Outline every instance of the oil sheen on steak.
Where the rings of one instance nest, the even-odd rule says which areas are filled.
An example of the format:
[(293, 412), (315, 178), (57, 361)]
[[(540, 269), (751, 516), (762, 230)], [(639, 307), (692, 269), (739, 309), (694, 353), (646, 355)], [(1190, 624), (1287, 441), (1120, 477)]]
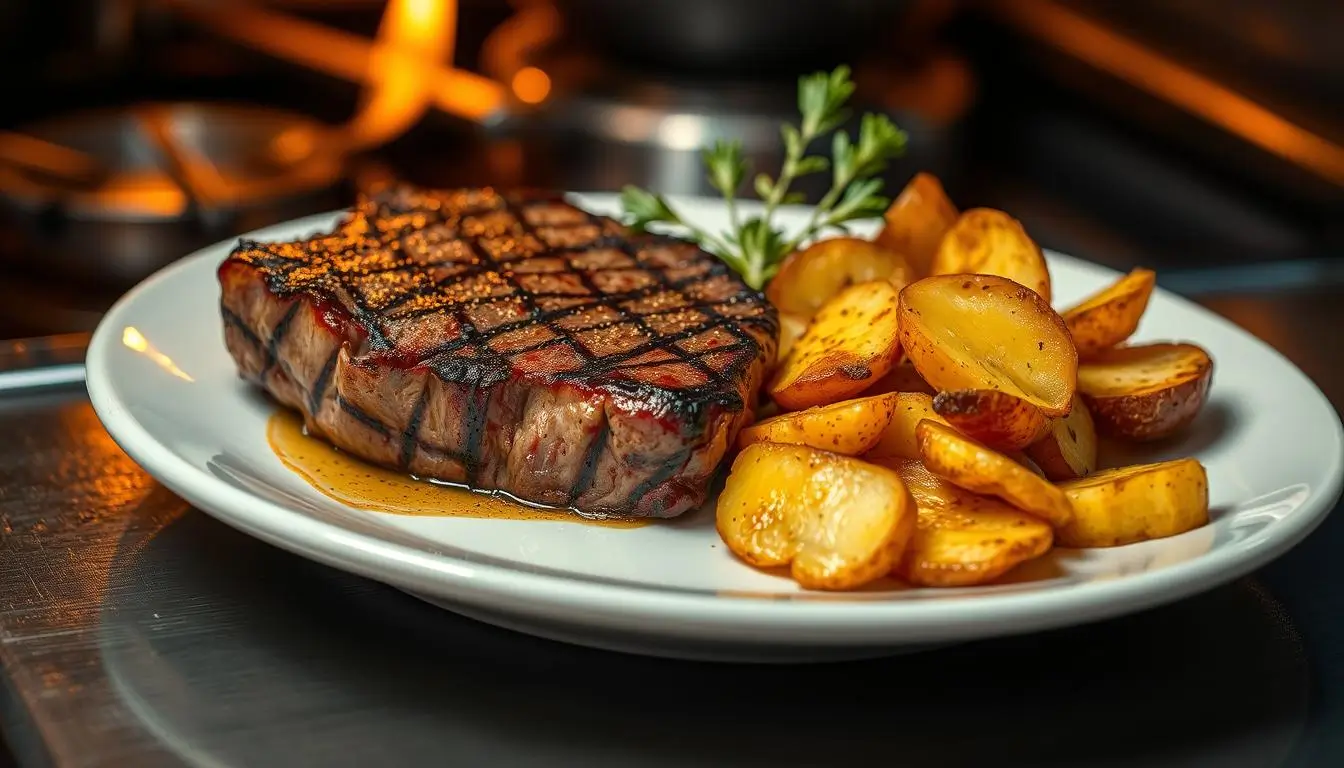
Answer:
[(703, 503), (712, 474), (750, 413), (768, 360), (774, 355), (777, 319), (771, 306), (714, 258), (687, 242), (628, 231), (614, 220), (593, 216), (550, 195), (500, 194), (490, 189), (432, 191), (400, 186), (363, 198), (333, 232), (283, 244), (241, 241), (219, 270), (225, 339), (241, 376), (302, 413), (310, 432), (365, 460), (420, 476), (458, 482), (601, 517), (674, 516)]

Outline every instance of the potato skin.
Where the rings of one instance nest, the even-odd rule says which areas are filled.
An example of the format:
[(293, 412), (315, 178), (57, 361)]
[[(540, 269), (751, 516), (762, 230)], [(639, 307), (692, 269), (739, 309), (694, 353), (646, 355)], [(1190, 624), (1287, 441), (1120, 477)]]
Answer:
[(898, 292), (888, 281), (873, 281), (852, 286), (840, 292), (820, 310), (779, 367), (769, 388), (770, 396), (784, 408), (794, 410), (831, 403), (853, 397), (868, 389), (890, 370), (900, 356), (899, 327), (896, 315)]
[(1155, 272), (1138, 267), (1112, 285), (1061, 313), (1073, 337), (1081, 360), (1120, 344), (1134, 333), (1145, 311), (1155, 284)]
[(994, 449), (1007, 452), (1021, 449), (1036, 441), (1044, 435), (1049, 426), (1047, 418), (1038, 407), (1019, 398), (993, 390), (960, 390), (940, 393), (931, 401), (934, 411), (959, 431)]
[(1085, 478), (1060, 484), (1060, 488), (1069, 498), (1075, 513), (1072, 522), (1056, 530), (1056, 542), (1065, 547), (1111, 547), (1180, 534), (1208, 523), (1208, 482), (1204, 467), (1192, 457), (1173, 461), (1103, 470)]
[(913, 279), (911, 271), (902, 255), (874, 242), (854, 237), (836, 237), (818, 241), (801, 250), (789, 255), (766, 287), (767, 298), (782, 313), (786, 312), (808, 320), (836, 294), (851, 285), (877, 280), (890, 280), (898, 290)]
[[(1206, 401), (1213, 375), (1213, 361), (1200, 349), (1192, 345), (1153, 344), (1107, 350), (1079, 368), (1079, 392), (1092, 414), (1099, 432), (1106, 435), (1136, 442), (1154, 441), (1168, 437), (1189, 424), (1196, 417)], [(1156, 351), (1184, 348), (1190, 355), (1179, 368), (1163, 373), (1164, 378), (1158, 382), (1135, 388), (1131, 394), (1111, 385), (1105, 372), (1098, 369), (1099, 365), (1124, 365), (1130, 360)]]
[(1056, 481), (1064, 481), (1086, 476), (1097, 469), (1098, 451), (1096, 428), (1088, 407), (1080, 395), (1076, 395), (1070, 414), (1049, 421), (1045, 435), (1023, 451), (1042, 471), (1047, 478)]
[(1020, 222), (1002, 211), (986, 208), (965, 210), (945, 235), (929, 269), (931, 275), (986, 274), (997, 275), (1011, 280), (1032, 290), (1048, 303), (1051, 298), (1051, 282), (1046, 262), (1040, 248), (1028, 235)]
[(904, 256), (912, 270), (912, 280), (930, 275), (930, 266), (946, 233), (956, 221), (960, 213), (947, 195), (941, 183), (935, 175), (920, 171), (909, 181), (884, 214), (884, 227), (875, 238), (878, 244)]
[(763, 442), (804, 445), (845, 455), (860, 455), (874, 447), (883, 435), (899, 402), (899, 394), (886, 394), (843, 401), (836, 403), (778, 415), (758, 422), (739, 431), (738, 444), (741, 449), (753, 443)]
[(897, 472), (888, 468), (804, 446), (754, 443), (737, 455), (716, 507), (716, 530), (732, 553), (749, 564), (760, 567), (789, 567), (792, 576), (804, 589), (851, 590), (889, 573), (898, 563), (913, 532), (917, 513), (915, 503)]
[(1197, 415), (1206, 399), (1211, 382), (1212, 370), (1210, 369), (1200, 377), (1163, 391), (1146, 395), (1100, 398), (1089, 397), (1085, 392), (1083, 398), (1095, 416), (1096, 423), (1101, 433), (1133, 441), (1152, 441), (1166, 438), (1189, 424)]
[(1073, 514), (1068, 498), (1057, 488), (1021, 464), (957, 432), (954, 428), (925, 419), (918, 426), (916, 432), (922, 462), (931, 472), (968, 491), (996, 496), (1020, 510), (1038, 517), (1056, 527), (1067, 524)]

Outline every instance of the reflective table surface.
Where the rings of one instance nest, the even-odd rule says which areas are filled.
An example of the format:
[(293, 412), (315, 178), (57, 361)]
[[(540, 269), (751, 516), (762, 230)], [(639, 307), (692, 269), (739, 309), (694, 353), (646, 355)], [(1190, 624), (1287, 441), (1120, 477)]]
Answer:
[[(317, 565), (244, 536), (191, 508), (144, 474), (103, 432), (78, 383), (15, 389), (13, 375), (0, 378), (0, 600), (0, 726), (16, 765), (547, 765), (841, 765), (896, 758), (907, 764), (1318, 765), (1344, 762), (1344, 561), (1344, 516), (1333, 514), (1304, 544), (1254, 576), (1170, 606), (1108, 622), (873, 661), (796, 667), (701, 664), (640, 658), (567, 646), (489, 627), (434, 608), (390, 588)], [(1295, 292), (1231, 292), (1200, 300), (1279, 347), (1319, 383), (1337, 406), (1344, 401), (1344, 371), (1332, 333), (1344, 318), (1344, 295), (1304, 288)]]

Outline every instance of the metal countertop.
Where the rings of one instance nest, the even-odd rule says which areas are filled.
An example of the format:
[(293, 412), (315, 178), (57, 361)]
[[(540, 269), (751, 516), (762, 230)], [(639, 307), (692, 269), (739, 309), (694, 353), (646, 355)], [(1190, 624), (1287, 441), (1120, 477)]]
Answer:
[[(571, 647), (495, 629), (434, 608), (390, 588), (317, 565), (244, 536), (188, 506), (145, 475), (106, 435), (78, 384), (0, 394), (0, 721), (17, 765), (423, 765), (843, 765), (878, 759), (937, 764), (1312, 765), (1344, 762), (1344, 571), (1344, 516), (1333, 514), (1304, 544), (1252, 577), (1169, 606), (1107, 622), (875, 661), (795, 667), (718, 665), (648, 659)], [(1200, 299), (1279, 348), (1316, 380), (1338, 408), (1344, 401), (1344, 365), (1333, 333), (1344, 324), (1344, 296), (1338, 290), (1228, 294)]]

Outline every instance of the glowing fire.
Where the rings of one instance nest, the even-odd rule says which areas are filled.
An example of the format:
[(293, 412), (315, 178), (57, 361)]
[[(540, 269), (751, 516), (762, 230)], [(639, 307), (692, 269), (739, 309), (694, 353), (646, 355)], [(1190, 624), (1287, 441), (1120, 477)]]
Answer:
[(359, 112), (347, 126), (348, 138), (365, 147), (390, 139), (410, 126), (431, 106), (468, 120), (488, 122), (500, 113), (506, 102), (507, 88), (489, 78), (450, 66), (456, 33), (457, 0), (389, 0), (375, 41), (309, 21), (241, 3), (209, 4), (184, 0), (163, 0), (180, 14), (210, 28), (214, 32), (263, 52), (329, 75), (366, 85)]
[(551, 82), (549, 76), (543, 71), (535, 67), (528, 66), (521, 69), (513, 76), (511, 86), (517, 98), (525, 103), (532, 104), (538, 104), (545, 100), (551, 89)]
[(419, 120), (430, 106), (434, 82), (431, 67), (451, 60), (454, 43), (457, 12), (457, 0), (388, 0), (369, 62), (368, 87), (363, 96), (361, 109), (346, 127), (348, 141), (355, 147), (379, 145), (401, 134)]

